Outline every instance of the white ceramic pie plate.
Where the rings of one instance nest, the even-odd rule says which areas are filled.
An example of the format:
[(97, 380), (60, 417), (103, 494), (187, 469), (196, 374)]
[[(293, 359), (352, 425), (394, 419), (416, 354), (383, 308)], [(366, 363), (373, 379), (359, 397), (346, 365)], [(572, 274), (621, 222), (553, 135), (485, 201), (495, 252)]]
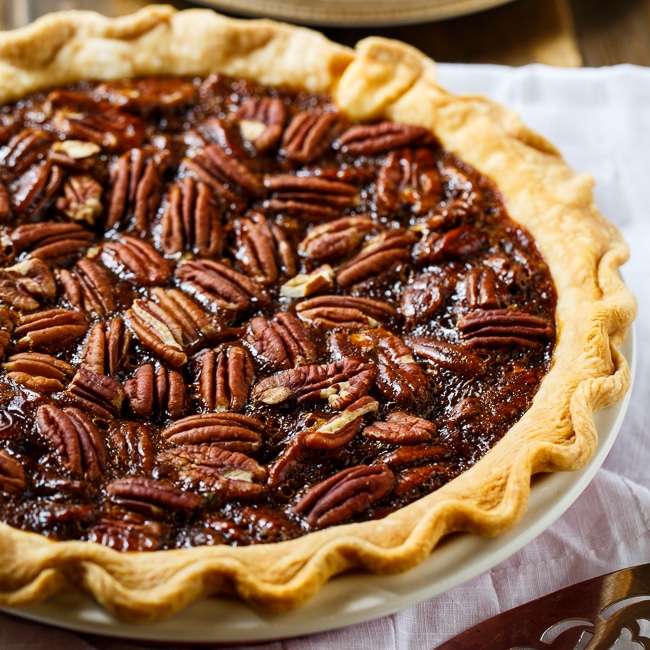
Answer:
[[(139, 641), (211, 645), (235, 642), (256, 642), (305, 635), (355, 624), (390, 614), (443, 593), (483, 573), (509, 557), (541, 533), (563, 514), (586, 488), (607, 456), (620, 429), (630, 399), (631, 389), (622, 401), (595, 414), (600, 445), (589, 463), (580, 471), (549, 474), (536, 477), (532, 487), (529, 507), (522, 521), (508, 533), (492, 540), (470, 535), (455, 535), (436, 547), (431, 556), (415, 569), (399, 575), (381, 576), (360, 573), (341, 576), (330, 582), (305, 606), (284, 615), (264, 614), (240, 602), (222, 598), (209, 599), (195, 604), (172, 619), (152, 624), (129, 624), (114, 618), (89, 598), (81, 595), (60, 596), (40, 605), (6, 612), (28, 619), (76, 631)], [(634, 373), (636, 344), (633, 328), (621, 349)]]

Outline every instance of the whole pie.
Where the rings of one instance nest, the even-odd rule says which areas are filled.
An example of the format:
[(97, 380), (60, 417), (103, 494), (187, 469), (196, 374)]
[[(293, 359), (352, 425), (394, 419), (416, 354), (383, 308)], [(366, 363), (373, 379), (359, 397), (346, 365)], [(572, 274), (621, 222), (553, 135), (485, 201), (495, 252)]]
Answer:
[(0, 604), (14, 606), (36, 603), (69, 587), (86, 590), (111, 611), (135, 620), (161, 619), (208, 595), (229, 594), (277, 612), (302, 604), (334, 575), (352, 568), (395, 573), (420, 563), (447, 533), (464, 531), (493, 537), (511, 528), (525, 512), (533, 473), (579, 469), (598, 444), (592, 412), (622, 398), (631, 378), (618, 349), (635, 314), (635, 302), (617, 273), (629, 253), (619, 233), (594, 207), (590, 178), (573, 174), (553, 146), (521, 124), (515, 114), (483, 98), (451, 96), (436, 84), (434, 63), (406, 45), (377, 38), (365, 39), (352, 52), (310, 31), (271, 22), (230, 20), (207, 10), (177, 11), (155, 6), (115, 20), (85, 12), (55, 13), (0, 39)]

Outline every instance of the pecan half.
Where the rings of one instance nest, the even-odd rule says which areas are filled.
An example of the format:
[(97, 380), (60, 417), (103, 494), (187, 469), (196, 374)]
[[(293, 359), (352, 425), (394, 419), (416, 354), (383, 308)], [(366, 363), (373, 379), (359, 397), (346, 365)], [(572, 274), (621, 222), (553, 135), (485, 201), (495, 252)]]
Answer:
[(435, 231), (421, 241), (414, 249), (414, 256), (418, 264), (430, 264), (448, 260), (462, 260), (483, 250), (488, 246), (488, 238), (486, 233), (468, 224), (465, 224), (446, 231)]
[(106, 448), (102, 437), (94, 424), (82, 410), (72, 407), (61, 409), (53, 405), (41, 405), (37, 411), (36, 420), (40, 434), (56, 451), (62, 464), (74, 478), (84, 476), (90, 479), (98, 478), (102, 473), (106, 463)]
[(454, 372), (464, 377), (475, 377), (484, 374), (486, 369), (485, 361), (480, 357), (464, 347), (431, 338), (415, 336), (408, 339), (408, 344), (417, 356), (433, 363), (437, 366)]
[(99, 492), (94, 485), (89, 484), (87, 480), (75, 478), (61, 477), (58, 472), (54, 475), (45, 469), (44, 472), (34, 478), (33, 489), (35, 495), (49, 497), (57, 500), (64, 499), (87, 502), (90, 499), (97, 498)]
[(456, 426), (463, 425), (470, 425), (479, 423), (485, 419), (487, 410), (486, 406), (481, 400), (476, 397), (464, 397), (454, 404), (447, 416), (447, 422), (452, 425)]
[(409, 262), (411, 258), (411, 250), (417, 239), (414, 233), (401, 229), (397, 229), (383, 232), (368, 241), (356, 256), (337, 268), (336, 273), (336, 281), (341, 287), (346, 287), (379, 275), (384, 273), (391, 272), (398, 266)]
[(77, 222), (85, 222), (91, 226), (95, 224), (104, 210), (101, 201), (103, 189), (101, 184), (89, 174), (73, 174), (67, 177), (63, 185), (62, 195), (56, 200), (56, 209), (71, 220)]
[(159, 305), (152, 301), (135, 300), (130, 308), (125, 313), (125, 319), (131, 329), (142, 344), (157, 356), (174, 367), (179, 367), (185, 364), (188, 358), (184, 349), (186, 343), (185, 332), (181, 323), (176, 319), (168, 321), (168, 313)]
[(204, 407), (209, 411), (239, 411), (243, 409), (247, 402), (254, 371), (253, 362), (250, 354), (243, 346), (236, 344), (224, 348), (218, 353), (214, 350), (206, 350), (198, 357), (199, 371), (197, 382), (197, 393)]
[(37, 392), (49, 393), (63, 390), (75, 372), (74, 367), (64, 361), (46, 354), (30, 352), (24, 352), (10, 356), (3, 365), (7, 372), (6, 378)]
[(326, 330), (354, 330), (370, 328), (374, 328), (391, 321), (397, 316), (397, 311), (391, 306), (386, 303), (367, 298), (361, 298), (349, 296), (326, 295), (312, 298), (298, 303), (295, 308), (297, 314), (300, 318)]
[(6, 494), (19, 494), (23, 492), (26, 485), (26, 481), (25, 472), (21, 462), (16, 458), (12, 456), (5, 450), (0, 450), (0, 491)]
[(290, 242), (285, 229), (281, 226), (273, 222), (269, 222), (270, 228), (273, 235), (274, 242), (281, 275), (288, 277), (293, 277), (297, 272), (298, 268), (296, 256), (293, 245)]
[(86, 333), (88, 325), (84, 316), (76, 310), (60, 309), (42, 310), (31, 314), (24, 314), (19, 318), (18, 323), (13, 332), (16, 342), (17, 351), (34, 350), (56, 351), (60, 349), (82, 337)]
[(29, 258), (8, 267), (0, 268), (0, 299), (4, 300), (7, 304), (17, 309), (28, 310), (33, 310), (38, 308), (42, 299), (52, 298), (56, 296), (56, 284), (54, 276), (48, 266), (41, 260), (37, 258)]
[(98, 543), (121, 552), (136, 551), (146, 551), (155, 550), (160, 547), (163, 529), (159, 522), (147, 520), (140, 514), (141, 519), (136, 519), (133, 513), (129, 513), (124, 519), (105, 517), (91, 527), (88, 533), (88, 541)]
[(98, 85), (93, 92), (93, 96), (103, 100), (107, 100), (111, 105), (124, 107), (144, 115), (163, 109), (179, 107), (189, 104), (198, 99), (197, 89), (192, 82), (177, 78), (169, 79), (154, 77), (146, 77), (139, 79), (124, 81), (113, 81)]
[(310, 114), (306, 111), (301, 111), (292, 118), (283, 135), (281, 151), (289, 160), (299, 163), (308, 163), (319, 157), (328, 149), (344, 127), (341, 116), (336, 113)]
[(465, 345), (474, 348), (510, 347), (514, 345), (527, 347), (537, 345), (553, 336), (554, 330), (553, 324), (545, 318), (524, 312), (507, 309), (493, 309), (489, 310), (472, 311), (464, 315), (459, 319), (458, 328), (462, 332)]
[(411, 350), (401, 338), (383, 329), (377, 329), (367, 334), (374, 341), (377, 352), (377, 361), (379, 373), (376, 381), (378, 389), (387, 398), (392, 400), (400, 406), (413, 406), (426, 404), (429, 400), (429, 384), (426, 374), (414, 358)]
[(186, 488), (201, 491), (218, 492), (228, 499), (248, 499), (256, 497), (263, 493), (264, 489), (261, 484), (267, 477), (267, 471), (254, 460), (242, 453), (210, 445), (191, 446), (185, 445), (160, 454), (159, 460), (176, 468), (180, 478)]
[(381, 214), (394, 214), (399, 212), (403, 206), (409, 206), (414, 215), (422, 215), (426, 214), (435, 208), (443, 196), (443, 190), (440, 173), (437, 167), (436, 161), (430, 149), (403, 149), (389, 154), (378, 172), (376, 186), (377, 207)]
[(190, 176), (186, 176), (172, 186), (166, 200), (161, 219), (161, 245), (164, 252), (171, 256), (187, 250), (204, 257), (220, 256), (223, 244), (223, 237), (221, 216), (214, 199), (212, 192), (207, 184)]
[(271, 193), (270, 198), (264, 202), (264, 207), (273, 212), (282, 213), (312, 221), (326, 221), (339, 218), (345, 208), (352, 207), (358, 200), (358, 189), (353, 185), (343, 182), (315, 176), (298, 176), (290, 174), (276, 174), (265, 177), (264, 184)]
[(409, 145), (435, 143), (437, 142), (427, 128), (411, 125), (384, 121), (376, 124), (366, 125), (354, 125), (349, 128), (341, 135), (336, 143), (336, 147), (342, 151), (356, 156), (365, 155), (374, 155)]
[(29, 256), (48, 261), (62, 263), (71, 258), (78, 256), (93, 243), (95, 237), (93, 233), (85, 229), (82, 225), (75, 223), (65, 223), (45, 222), (41, 223), (27, 224), (19, 226), (10, 232), (9, 236), (17, 252), (27, 252)]
[(283, 490), (283, 484), (290, 475), (292, 471), (306, 462), (307, 455), (309, 451), (304, 443), (304, 437), (301, 435), (296, 435), (286, 444), (278, 455), (268, 466), (268, 483), (271, 488)]
[(422, 465), (429, 465), (433, 463), (438, 463), (445, 458), (448, 452), (446, 448), (438, 445), (421, 444), (401, 446), (396, 450), (380, 455), (377, 460), (378, 464), (385, 465), (394, 470), (400, 469), (407, 466)]
[(209, 260), (186, 261), (178, 265), (175, 272), (176, 278), (188, 292), (194, 294), (216, 308), (234, 311), (242, 310), (256, 304), (262, 306), (269, 304), (269, 296), (258, 284), (242, 274), (221, 263)]
[(169, 264), (150, 244), (138, 238), (122, 234), (118, 241), (107, 241), (103, 243), (101, 250), (101, 258), (104, 265), (131, 283), (142, 286), (154, 286), (163, 283), (168, 280), (171, 274)]
[(58, 190), (63, 181), (64, 175), (60, 167), (48, 160), (30, 167), (14, 184), (12, 196), (13, 202), (13, 212), (17, 215), (24, 215), (32, 219), (38, 219), (54, 201)]
[(97, 101), (83, 94), (62, 90), (54, 90), (48, 96), (48, 103), (55, 111), (51, 123), (56, 130), (70, 138), (92, 142), (112, 151), (118, 151), (140, 146), (144, 137), (144, 124), (138, 117), (122, 111), (105, 101)]
[(156, 286), (150, 293), (156, 300), (135, 300), (130, 310), (126, 312), (127, 321), (142, 343), (160, 357), (175, 367), (187, 362), (187, 352), (197, 346), (205, 339), (211, 339), (222, 333), (209, 315), (194, 301), (182, 292), (176, 289), (164, 290)]
[(189, 158), (184, 161), (185, 168), (196, 174), (198, 178), (208, 184), (218, 197), (234, 203), (239, 203), (238, 195), (242, 194), (255, 197), (260, 196), (264, 193), (264, 187), (259, 177), (244, 163), (228, 153), (219, 144), (209, 144), (193, 158)]
[(471, 270), (465, 278), (466, 296), (466, 300), (470, 309), (494, 309), (499, 307), (502, 303), (501, 296), (499, 289), (499, 281), (496, 273), (492, 268), (486, 267), (476, 267)]
[(409, 494), (422, 494), (421, 490), (424, 485), (428, 486), (427, 492), (431, 491), (433, 483), (438, 476), (442, 476), (449, 475), (449, 470), (442, 464), (435, 464), (412, 467), (401, 470), (397, 476), (396, 483), (392, 493), (393, 497), (398, 497)]
[(246, 101), (236, 112), (234, 117), (244, 138), (253, 144), (258, 152), (263, 152), (269, 150), (277, 144), (282, 136), (287, 117), (287, 111), (285, 105), (279, 98), (265, 97), (255, 97)]
[(265, 364), (277, 370), (287, 369), (312, 363), (316, 361), (318, 351), (307, 330), (294, 315), (288, 312), (278, 312), (272, 320), (267, 320), (261, 317), (254, 317), (248, 324), (246, 334), (242, 340), (253, 350), (256, 358)]
[(252, 396), (256, 401), (266, 404), (278, 404), (291, 399), (296, 399), (299, 404), (325, 398), (334, 409), (342, 409), (349, 405), (369, 391), (377, 375), (377, 368), (373, 364), (365, 363), (362, 359), (351, 357), (327, 364), (303, 366), (278, 373), (262, 380), (254, 386)]
[(67, 390), (71, 398), (88, 412), (100, 419), (111, 420), (119, 413), (126, 396), (125, 390), (120, 382), (106, 375), (96, 373), (82, 366), (77, 371)]
[(167, 412), (172, 419), (178, 419), (184, 416), (187, 408), (187, 388), (183, 376), (177, 371), (160, 365), (156, 367), (151, 363), (146, 363), (137, 368), (132, 378), (125, 382), (124, 387), (129, 408), (136, 415), (140, 417), (149, 417), (153, 414), (158, 415)]
[(10, 171), (13, 180), (19, 177), (35, 164), (42, 161), (46, 158), (55, 137), (51, 132), (34, 128), (27, 128), (14, 135), (0, 153), (0, 163), (3, 167), (4, 172)]
[(359, 465), (348, 468), (309, 488), (293, 507), (295, 513), (305, 516), (307, 523), (313, 527), (324, 527), (340, 523), (366, 510), (392, 490), (395, 480), (394, 474), (387, 466), (378, 464), (373, 466)]
[(203, 337), (210, 338), (222, 333), (221, 329), (215, 321), (214, 317), (210, 315), (199, 305), (194, 300), (178, 289), (171, 289), (165, 290), (158, 287), (151, 290), (151, 294), (162, 311), (167, 323), (175, 322), (182, 333), (181, 340), (184, 345), (190, 345)]
[(265, 428), (262, 422), (256, 418), (236, 413), (209, 413), (189, 416), (175, 422), (161, 431), (161, 436), (176, 445), (197, 445), (212, 444), (227, 450), (245, 453), (254, 453), (260, 446)]
[(267, 220), (262, 213), (255, 213), (249, 218), (243, 218), (236, 221), (234, 225), (236, 249), (236, 257), (240, 266), (248, 276), (263, 284), (274, 284), (279, 276), (278, 266), (276, 260), (275, 242)]
[(430, 322), (432, 317), (442, 305), (445, 297), (438, 276), (433, 273), (422, 273), (405, 287), (400, 300), (400, 312), (409, 326)]
[(112, 376), (127, 366), (131, 340), (131, 333), (127, 330), (121, 317), (116, 317), (106, 323), (98, 322), (93, 325), (80, 351), (80, 356), (83, 366), (99, 375), (106, 374)]
[(96, 315), (101, 318), (107, 316), (116, 309), (115, 283), (109, 276), (105, 269), (89, 258), (83, 257), (78, 260), (71, 270), (61, 269), (58, 276), (66, 298), (77, 309), (85, 313)]
[(329, 261), (343, 257), (355, 251), (368, 234), (377, 229), (377, 225), (370, 216), (360, 215), (345, 217), (314, 226), (303, 239), (298, 246), (299, 252), (306, 257), (318, 261)]
[(139, 474), (150, 475), (155, 463), (155, 450), (149, 430), (145, 425), (134, 422), (122, 421), (115, 427), (109, 429), (111, 455), (114, 457), (125, 474)]
[(149, 478), (129, 477), (112, 481), (106, 486), (106, 490), (112, 501), (130, 510), (142, 513), (153, 518), (162, 519), (170, 513), (188, 513), (196, 509), (202, 502), (201, 497), (197, 495)]
[(304, 444), (311, 449), (324, 450), (334, 449), (343, 446), (352, 440), (363, 426), (365, 414), (376, 412), (379, 407), (379, 402), (368, 396), (364, 396), (347, 406), (343, 411), (321, 424), (303, 434)]
[(392, 411), (385, 421), (377, 421), (363, 429), (363, 436), (386, 443), (392, 443), (402, 445), (411, 445), (429, 442), (436, 433), (437, 428), (434, 422), (400, 411)]
[(112, 376), (116, 375), (118, 371), (129, 366), (131, 363), (129, 359), (129, 353), (131, 345), (131, 334), (126, 328), (123, 318), (117, 317), (110, 320), (106, 329), (106, 362), (104, 365), (104, 372), (99, 374), (108, 374)]
[(107, 208), (105, 226), (107, 230), (118, 227), (124, 228), (132, 224), (138, 234), (146, 233), (154, 218), (161, 203), (162, 173), (161, 166), (152, 155), (140, 148), (134, 148), (118, 158), (111, 172), (111, 184), (110, 197)]

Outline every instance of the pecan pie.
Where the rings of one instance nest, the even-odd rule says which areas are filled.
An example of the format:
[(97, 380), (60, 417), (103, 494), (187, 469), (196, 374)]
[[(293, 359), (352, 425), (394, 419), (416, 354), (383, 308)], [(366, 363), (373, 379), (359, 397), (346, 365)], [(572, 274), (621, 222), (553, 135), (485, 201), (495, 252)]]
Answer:
[(533, 473), (579, 468), (595, 449), (593, 410), (620, 399), (630, 383), (627, 365), (617, 350), (635, 313), (634, 301), (617, 274), (628, 252), (618, 232), (595, 210), (589, 178), (573, 175), (550, 144), (525, 128), (511, 112), (484, 99), (454, 97), (435, 85), (434, 63), (403, 44), (369, 38), (351, 52), (310, 31), (264, 21), (235, 21), (206, 10), (177, 12), (165, 7), (154, 7), (113, 21), (91, 13), (59, 13), (0, 39), (0, 240), (0, 539), (2, 604), (35, 603), (71, 585), (88, 590), (107, 608), (135, 620), (160, 619), (209, 594), (230, 593), (277, 611), (301, 604), (331, 577), (351, 567), (390, 573), (413, 566), (429, 554), (442, 536), (459, 530), (494, 536), (513, 526), (525, 510)]

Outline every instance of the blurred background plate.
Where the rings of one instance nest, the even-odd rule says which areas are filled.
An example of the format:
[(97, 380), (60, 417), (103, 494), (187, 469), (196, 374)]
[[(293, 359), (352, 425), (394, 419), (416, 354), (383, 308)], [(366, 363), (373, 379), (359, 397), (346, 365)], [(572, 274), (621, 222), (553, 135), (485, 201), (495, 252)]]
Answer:
[(201, 0), (201, 4), (240, 14), (260, 16), (314, 25), (367, 27), (410, 24), (454, 17), (505, 4), (512, 0)]

